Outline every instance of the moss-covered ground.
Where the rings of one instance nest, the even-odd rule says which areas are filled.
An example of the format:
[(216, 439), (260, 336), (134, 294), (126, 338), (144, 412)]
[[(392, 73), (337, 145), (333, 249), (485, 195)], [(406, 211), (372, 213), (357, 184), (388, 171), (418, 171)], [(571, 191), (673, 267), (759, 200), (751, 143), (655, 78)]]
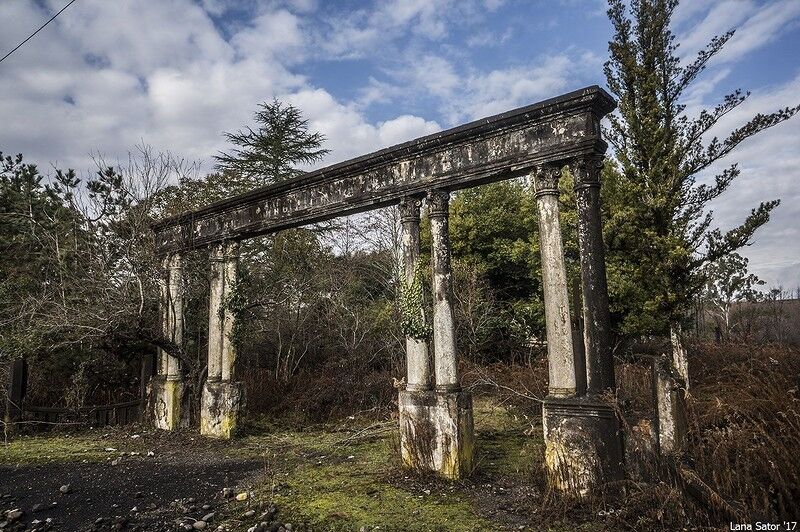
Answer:
[(249, 491), (248, 500), (220, 505), (216, 522), (225, 522), (230, 530), (245, 530), (254, 523), (241, 517), (246, 510), (276, 504), (282, 522), (303, 523), (318, 530), (454, 530), (574, 529), (571, 525), (549, 521), (546, 527), (537, 518), (533, 503), (543, 496), (541, 423), (510, 412), (490, 399), (476, 399), (474, 410), (477, 446), (475, 470), (468, 480), (449, 482), (410, 474), (399, 467), (396, 421), (350, 418), (338, 422), (291, 429), (260, 420), (250, 421), (241, 437), (228, 442), (206, 440), (187, 430), (173, 434), (134, 428), (19, 437), (0, 447), (0, 465), (102, 462), (125, 453), (127, 462), (145, 461), (148, 451), (154, 451), (161, 459), (190, 468), (194, 462), (232, 461), (252, 464), (252, 472), (239, 482), (238, 491)]

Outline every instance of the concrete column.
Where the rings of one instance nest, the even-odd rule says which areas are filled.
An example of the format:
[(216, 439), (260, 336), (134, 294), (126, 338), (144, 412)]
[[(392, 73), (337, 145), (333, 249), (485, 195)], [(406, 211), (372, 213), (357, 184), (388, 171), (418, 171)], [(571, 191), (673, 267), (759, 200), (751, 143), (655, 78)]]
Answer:
[(559, 217), (559, 197), (558, 184), (561, 172), (561, 166), (541, 166), (536, 168), (533, 174), (539, 219), (540, 245), (547, 337), (549, 376), (549, 396), (554, 397), (569, 397), (576, 395), (576, 375), (563, 248)]
[[(169, 338), (169, 308), (170, 308), (168, 283), (169, 275), (169, 257), (162, 259), (162, 267), (158, 278), (159, 294), (159, 303), (158, 307), (159, 315), (159, 331), (164, 338)], [(167, 352), (159, 347), (157, 350), (157, 375), (164, 377), (167, 375), (169, 365)]]
[(222, 369), (221, 376), (223, 382), (230, 382), (233, 380), (236, 355), (236, 350), (233, 340), (233, 335), (235, 323), (235, 316), (229, 307), (230, 300), (235, 291), (237, 280), (237, 273), (239, 254), (239, 242), (229, 242), (225, 244), (224, 255), (224, 312), (222, 342), (222, 359), (221, 363)]
[[(156, 429), (173, 430), (181, 425), (181, 408), (183, 396), (183, 377), (179, 358), (168, 354), (165, 350), (159, 349), (159, 376), (151, 380), (150, 393), (150, 409)], [(159, 284), (160, 291), (159, 318), (163, 336), (172, 344), (181, 347), (183, 338), (183, 280), (180, 254), (174, 254), (162, 260), (163, 271)]]
[[(183, 281), (181, 259), (181, 255), (176, 253), (171, 256), (169, 260), (169, 276), (168, 281), (169, 291), (168, 330), (168, 336), (171, 342), (177, 346), (182, 346), (183, 332)], [(182, 379), (180, 358), (173, 356), (168, 356), (167, 379), (175, 381)]]
[[(543, 272), (548, 333), (548, 347), (556, 348), (555, 367), (551, 365), (551, 390), (543, 405), (543, 425), (545, 444), (545, 459), (550, 484), (557, 489), (578, 496), (584, 496), (603, 483), (622, 479), (624, 472), (621, 432), (614, 408), (602, 399), (601, 391), (614, 388), (613, 369), (608, 332), (608, 302), (599, 206), (599, 177), (596, 159), (579, 161), (572, 169), (575, 179), (579, 221), (578, 226), (581, 264), (587, 387), (587, 394), (570, 395), (569, 388), (579, 393), (585, 384), (576, 372), (582, 367), (580, 362), (565, 352), (566, 342), (551, 346), (551, 328), (557, 329), (559, 342), (569, 337), (569, 317), (567, 307), (566, 282), (556, 274), (557, 283), (548, 282), (548, 270), (563, 273), (563, 264), (556, 264), (561, 258), (560, 242), (548, 242), (546, 226), (553, 228), (557, 222), (556, 192), (558, 172), (537, 171), (537, 197), (540, 209)], [(548, 294), (547, 285), (559, 285), (557, 294)], [(557, 260), (548, 257), (547, 249), (557, 249)], [(542, 199), (549, 197), (552, 205), (542, 204)]]
[(587, 373), (587, 390), (589, 394), (595, 395), (607, 390), (615, 388), (615, 382), (610, 331), (609, 306), (605, 265), (605, 256), (602, 232), (600, 198), (600, 174), (603, 158), (601, 153), (578, 158), (570, 167), (574, 177), (578, 219), (578, 239), (580, 255), (584, 318), (585, 326), (584, 333)]
[(472, 470), (474, 447), (474, 437), (472, 399), (469, 392), (460, 390), (457, 368), (453, 314), (453, 301), (448, 226), (449, 193), (445, 191), (433, 191), (428, 193), (432, 238), (433, 290), (434, 300), (433, 335), (436, 387), (435, 391), (408, 388), (400, 390), (398, 399), (399, 409), (401, 456), (404, 467), (422, 472), (431, 472), (447, 479), (457, 479), (468, 475)]
[(214, 246), (211, 252), (212, 266), (213, 272), (211, 282), (209, 313), (209, 371), (201, 399), (201, 416), (200, 431), (202, 435), (222, 439), (229, 439), (235, 434), (239, 415), (244, 403), (244, 393), (242, 383), (233, 381), (236, 352), (232, 337), (235, 324), (235, 316), (228, 306), (236, 287), (239, 250), (239, 242), (228, 242)]
[(449, 211), (449, 192), (437, 190), (428, 193), (428, 197), (432, 242), (432, 260), (433, 280), (432, 287), (434, 303), (433, 314), (433, 336), (436, 389), (440, 391), (456, 391), (460, 389), (457, 365), (453, 311), (452, 281), (450, 257), (449, 227), (448, 223)]
[(653, 358), (652, 365), (652, 378), (654, 402), (656, 407), (655, 426), (659, 453), (663, 455), (676, 454), (680, 453), (684, 447), (688, 430), (686, 415), (686, 390), (684, 381), (668, 356), (658, 356)]
[(222, 245), (218, 244), (212, 246), (210, 250), (210, 262), (211, 272), (209, 296), (208, 356), (207, 361), (208, 365), (207, 378), (208, 382), (220, 382), (222, 375), (223, 323), (224, 291), (224, 281), (225, 277), (224, 264), (224, 251)]
[[(422, 201), (420, 198), (404, 197), (399, 204), (402, 230), (401, 238), (402, 248), (402, 268), (406, 286), (411, 287), (415, 280), (419, 262), (420, 248), (420, 209)], [(407, 336), (406, 341), (407, 382), (406, 389), (410, 391), (430, 390), (431, 386), (431, 374), (428, 341)], [(425, 320), (424, 309), (420, 309), (421, 319)]]

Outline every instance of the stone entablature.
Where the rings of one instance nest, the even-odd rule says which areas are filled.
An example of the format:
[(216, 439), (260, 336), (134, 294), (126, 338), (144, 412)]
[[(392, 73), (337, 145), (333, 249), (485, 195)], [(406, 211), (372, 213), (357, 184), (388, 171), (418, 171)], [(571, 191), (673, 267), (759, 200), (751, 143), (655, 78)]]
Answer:
[(582, 155), (605, 152), (606, 144), (601, 140), (600, 119), (615, 106), (611, 97), (596, 85), (538, 103), (479, 120), (311, 172), (297, 179), (268, 186), (212, 204), (204, 208), (160, 221), (153, 226), (159, 254), (185, 251), (228, 240), (237, 240), (398, 203), (402, 197), (418, 195), (432, 189), (455, 190), (525, 175), (536, 165), (551, 161), (563, 161)]

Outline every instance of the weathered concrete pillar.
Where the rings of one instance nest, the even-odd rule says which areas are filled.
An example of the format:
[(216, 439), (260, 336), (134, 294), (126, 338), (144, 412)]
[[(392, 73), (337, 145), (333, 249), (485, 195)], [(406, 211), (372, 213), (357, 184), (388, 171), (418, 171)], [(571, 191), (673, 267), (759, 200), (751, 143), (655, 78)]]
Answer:
[(615, 382), (610, 331), (609, 305), (605, 264), (605, 253), (602, 233), (600, 199), (600, 174), (602, 167), (603, 156), (598, 154), (578, 158), (571, 166), (574, 179), (578, 218), (578, 232), (583, 300), (584, 326), (584, 339), (586, 356), (588, 394), (598, 394), (615, 388)]
[(659, 454), (666, 455), (679, 453), (683, 450), (687, 434), (686, 403), (685, 398), (686, 392), (685, 383), (669, 357), (665, 356), (653, 357), (652, 366), (652, 377), (654, 402), (656, 407), (655, 426)]
[(233, 332), (235, 324), (235, 316), (230, 307), (230, 300), (236, 287), (239, 247), (238, 242), (229, 242), (212, 247), (211, 252), (211, 265), (212, 271), (209, 308), (209, 326), (208, 377), (204, 386), (201, 402), (201, 435), (229, 440), (235, 432), (239, 414), (244, 402), (243, 385), (239, 382), (233, 382), (236, 350), (233, 340)]
[(563, 248), (559, 216), (559, 194), (558, 185), (561, 173), (561, 166), (538, 166), (533, 174), (539, 219), (540, 247), (546, 323), (549, 377), (548, 390), (550, 397), (571, 397), (576, 395), (576, 375)]
[[(403, 272), (407, 289), (411, 289), (415, 282), (421, 282), (415, 278), (419, 273), (420, 237), (419, 233), (421, 198), (406, 197), (401, 200), (399, 207), (401, 217), (402, 235), (401, 233)], [(427, 340), (406, 336), (406, 355), (407, 371), (406, 390), (411, 391), (431, 390), (431, 378), (429, 349)], [(419, 310), (423, 323), (425, 319), (424, 307)]]
[[(181, 406), (184, 389), (183, 377), (179, 357), (169, 355), (164, 349), (160, 350), (159, 375), (153, 382), (151, 388), (152, 411), (155, 427), (167, 430), (174, 430), (181, 424)], [(160, 284), (160, 313), (163, 336), (172, 344), (180, 348), (183, 340), (183, 278), (180, 254), (174, 254), (163, 259), (163, 272)]]
[(236, 356), (236, 349), (233, 338), (235, 323), (235, 315), (230, 306), (230, 301), (234, 294), (237, 282), (237, 274), (239, 255), (239, 243), (234, 241), (226, 243), (224, 253), (224, 272), (225, 276), (224, 283), (225, 299), (222, 342), (222, 382), (231, 382), (234, 377), (234, 371)]
[(222, 244), (212, 245), (210, 252), (210, 262), (211, 272), (209, 296), (208, 356), (207, 382), (219, 382), (222, 378), (223, 323), (224, 295), (225, 291), (224, 282), (225, 278), (224, 257), (224, 250)]
[(460, 389), (457, 364), (453, 310), (452, 280), (450, 259), (449, 220), (449, 192), (437, 190), (428, 193), (429, 212), (431, 231), (432, 274), (433, 278), (432, 288), (433, 296), (433, 336), (436, 389), (440, 391), (456, 391)]
[[(572, 346), (568, 310), (560, 310), (567, 307), (566, 280), (553, 272), (563, 272), (563, 262), (559, 231), (557, 243), (554, 234), (558, 226), (557, 195), (557, 179), (561, 171), (546, 167), (534, 173), (538, 181), (536, 189), (540, 210), (540, 225), (549, 349), (552, 343), (551, 329), (557, 331), (555, 365), (551, 359), (551, 379), (555, 378), (555, 387), (551, 383), (550, 394), (543, 403), (543, 425), (546, 447), (545, 458), (551, 484), (557, 489), (580, 496), (586, 495), (599, 484), (621, 478), (623, 473), (621, 433), (614, 409), (597, 395), (601, 391), (613, 387), (613, 366), (608, 380), (605, 366), (599, 365), (598, 361), (610, 363), (610, 346), (607, 341), (608, 325), (608, 306), (599, 219), (599, 200), (596, 187), (582, 187), (588, 180), (576, 178), (580, 221), (579, 228), (583, 290), (583, 305), (586, 348), (587, 395), (582, 395), (583, 379), (578, 377), (576, 369), (582, 368), (581, 360), (575, 360), (576, 351)], [(542, 198), (551, 198), (551, 204), (542, 203)], [(563, 353), (568, 344), (571, 350), (569, 354)], [(599, 235), (599, 249), (595, 239)], [(605, 344), (597, 338), (605, 338)]]
[(449, 192), (443, 191), (433, 191), (428, 194), (431, 224), (434, 310), (433, 318), (434, 326), (433, 339), (436, 387), (435, 391), (405, 389), (399, 392), (401, 448), (402, 460), (406, 467), (420, 471), (433, 472), (449, 479), (461, 478), (471, 472), (474, 448), (474, 437), (471, 393), (460, 390), (458, 375), (454, 325), (448, 223)]

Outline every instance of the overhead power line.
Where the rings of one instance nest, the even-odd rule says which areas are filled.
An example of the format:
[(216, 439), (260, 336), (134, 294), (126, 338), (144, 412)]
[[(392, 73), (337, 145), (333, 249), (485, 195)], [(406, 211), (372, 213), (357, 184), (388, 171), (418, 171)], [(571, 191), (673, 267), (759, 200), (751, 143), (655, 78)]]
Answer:
[(57, 12), (48, 20), (34, 32), (24, 40), (6, 54), (0, 59), (0, 63), (12, 54), (18, 49), (31, 39), (65, 10), (77, 0), (70, 0), (62, 9)]

